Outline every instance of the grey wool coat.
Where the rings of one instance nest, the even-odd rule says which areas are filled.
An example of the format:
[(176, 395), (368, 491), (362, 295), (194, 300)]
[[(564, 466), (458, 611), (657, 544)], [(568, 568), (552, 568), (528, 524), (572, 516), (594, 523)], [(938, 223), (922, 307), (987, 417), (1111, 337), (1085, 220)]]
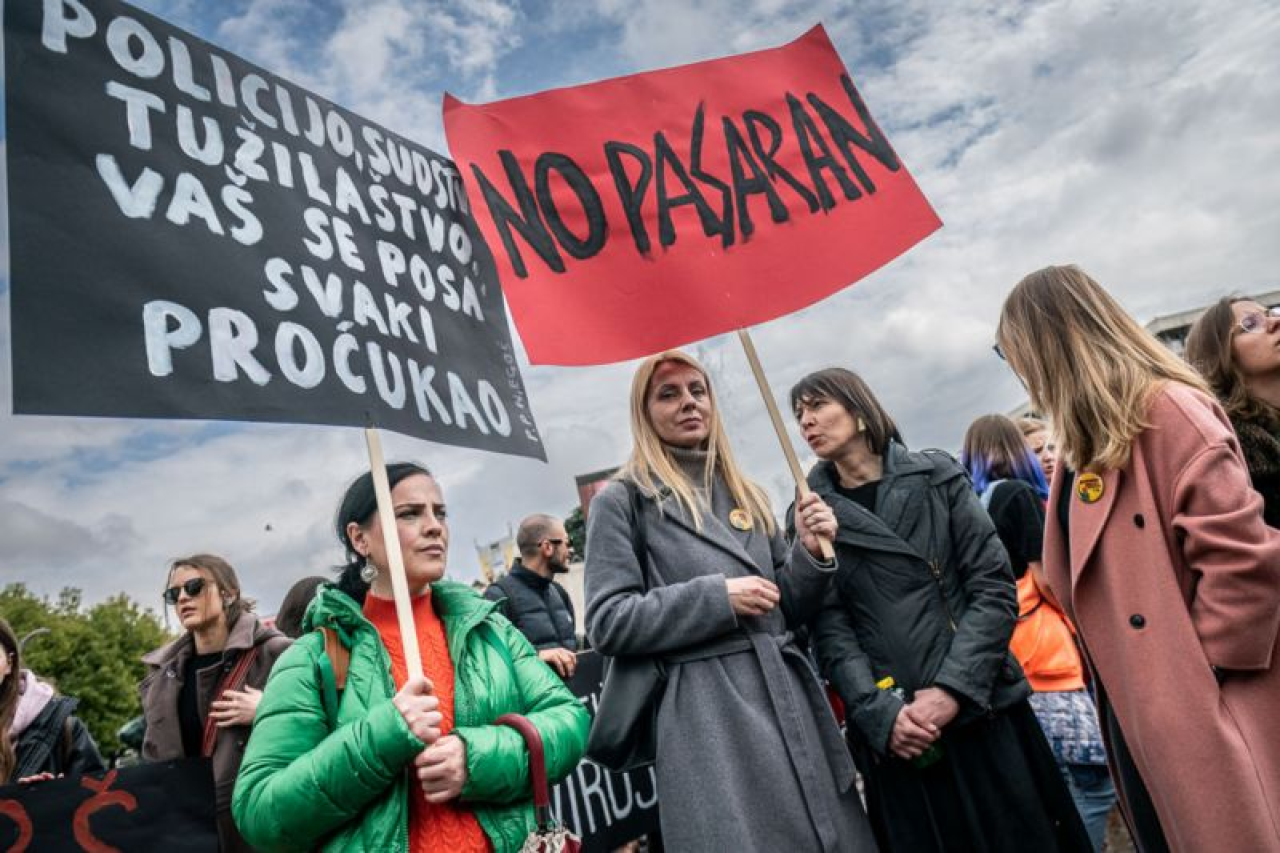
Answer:
[[(724, 485), (718, 481), (701, 532), (670, 494), (643, 499), (652, 585), (647, 594), (632, 542), (632, 508), (625, 485), (615, 481), (594, 498), (589, 511), (586, 563), (586, 625), (592, 644), (605, 655), (653, 654), (667, 659), (668, 683), (659, 709), (656, 767), (664, 844), (671, 851), (871, 851), (876, 848), (855, 788), (853, 766), (809, 659), (793, 644), (789, 629), (802, 623), (819, 606), (835, 567), (820, 567), (798, 543), (793, 547), (759, 528), (737, 531), (727, 522), (732, 505)], [(725, 579), (757, 575), (778, 583), (782, 604), (764, 617), (737, 617), (731, 609)]]

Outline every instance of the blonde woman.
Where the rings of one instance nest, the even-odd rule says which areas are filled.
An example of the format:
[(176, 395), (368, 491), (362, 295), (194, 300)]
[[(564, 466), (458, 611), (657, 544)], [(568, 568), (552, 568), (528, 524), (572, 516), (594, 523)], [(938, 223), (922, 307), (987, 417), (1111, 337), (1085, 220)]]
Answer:
[(874, 844), (855, 789), (853, 766), (808, 660), (789, 634), (818, 607), (836, 566), (820, 562), (818, 537), (835, 534), (835, 520), (828, 506), (814, 496), (800, 502), (796, 514), (797, 539), (792, 546), (783, 541), (764, 493), (741, 474), (730, 450), (706, 371), (690, 356), (674, 350), (644, 360), (634, 376), (631, 394), (632, 454), (615, 481), (593, 499), (589, 514), (586, 563), (587, 629), (594, 646), (606, 655), (649, 655), (665, 660), (668, 678), (658, 711), (656, 771), (662, 798), (661, 821), (665, 847), (674, 851), (874, 850)]
[(1038, 461), (1046, 482), (1050, 482), (1056, 469), (1057, 457), (1056, 445), (1048, 426), (1044, 421), (1033, 417), (1021, 417), (1016, 422), (1025, 442)]
[(1280, 850), (1280, 740), (1275, 736), (1280, 700), (1280, 532), (1267, 527), (1230, 423), (1198, 375), (1142, 329), (1100, 286), (1077, 267), (1047, 267), (1022, 279), (1004, 303), (997, 331), (997, 349), (1028, 387), (1033, 406), (1051, 418), (1061, 458), (1050, 496), (1043, 558), (1049, 583), (1079, 630), (1094, 670), (1099, 710), (1121, 804), (1141, 850)]

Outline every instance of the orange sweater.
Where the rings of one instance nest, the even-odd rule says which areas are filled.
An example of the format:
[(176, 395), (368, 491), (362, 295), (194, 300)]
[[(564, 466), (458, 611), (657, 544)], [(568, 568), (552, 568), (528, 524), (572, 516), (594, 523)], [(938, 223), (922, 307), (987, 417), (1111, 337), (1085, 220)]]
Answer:
[[(489, 851), (493, 848), (473, 813), (457, 800), (442, 804), (428, 803), (416, 775), (416, 767), (411, 765), (409, 843), (410, 853), (461, 853)], [(454, 665), (449, 655), (444, 625), (433, 609), (429, 591), (412, 599), (414, 617), (425, 674), (433, 685), (443, 719), (442, 737), (454, 729)], [(390, 656), (392, 676), (398, 688), (407, 680), (405, 657), (393, 601), (379, 598), (370, 593), (365, 600), (364, 613), (376, 629)]]

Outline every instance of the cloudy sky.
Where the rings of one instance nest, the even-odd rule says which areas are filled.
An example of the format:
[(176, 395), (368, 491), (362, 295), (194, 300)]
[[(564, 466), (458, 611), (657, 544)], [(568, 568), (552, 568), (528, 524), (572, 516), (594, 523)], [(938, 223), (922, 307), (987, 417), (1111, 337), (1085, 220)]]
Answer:
[[(842, 364), (864, 373), (914, 445), (954, 448), (973, 417), (1017, 405), (1021, 389), (989, 349), (1001, 299), (1023, 274), (1049, 263), (1079, 262), (1142, 320), (1202, 304), (1227, 291), (1263, 291), (1280, 286), (1280, 6), (1269, 0), (1162, 0), (1158, 2), (782, 2), (778, 0), (603, 0), (596, 2), (481, 0), (145, 0), (144, 9), (436, 150), (447, 152), (439, 111), (441, 91), (479, 102), (783, 44), (822, 21), (880, 124), (945, 223), (944, 228), (892, 264), (813, 308), (758, 328), (755, 340), (778, 394), (809, 369)], [(80, 586), (90, 602), (119, 591), (156, 603), (168, 558), (206, 549), (226, 555), (269, 613), (295, 578), (324, 571), (341, 558), (329, 526), (344, 485), (366, 464), (360, 431), (337, 428), (11, 416), (7, 233), (0, 289), (0, 582), (21, 581), (43, 594)], [(549, 457), (547, 465), (384, 435), (388, 456), (424, 460), (437, 472), (451, 507), (453, 575), (467, 580), (478, 572), (472, 543), (494, 539), (530, 511), (567, 512), (576, 502), (573, 475), (617, 464), (627, 452), (626, 395), (632, 365), (563, 369), (524, 366), (524, 374)], [(725, 336), (698, 345), (724, 398), (735, 444), (749, 472), (782, 499), (786, 470), (736, 340)]]

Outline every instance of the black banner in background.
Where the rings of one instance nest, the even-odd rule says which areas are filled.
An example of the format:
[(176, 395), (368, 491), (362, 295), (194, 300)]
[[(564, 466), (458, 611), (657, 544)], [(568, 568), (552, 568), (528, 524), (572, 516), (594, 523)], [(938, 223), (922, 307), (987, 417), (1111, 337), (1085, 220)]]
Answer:
[(0, 788), (0, 849), (9, 853), (103, 853), (107, 851), (175, 850), (216, 853), (218, 846), (211, 765), (208, 759), (188, 759), (182, 761), (140, 764), (94, 776), (76, 777)]
[[(571, 775), (551, 790), (552, 807), (560, 821), (582, 838), (585, 853), (607, 853), (634, 839), (658, 830), (658, 798), (656, 776), (652, 767), (626, 773), (614, 773), (584, 758)], [(595, 715), (603, 678), (603, 660), (598, 652), (588, 651), (578, 655), (577, 669), (567, 685)]]
[(516, 362), (495, 266), (472, 218), (453, 162), (147, 14), (117, 0), (12, 0), (4, 4), (14, 410), (23, 414), (220, 419), (382, 427), (441, 443), (545, 459)]

